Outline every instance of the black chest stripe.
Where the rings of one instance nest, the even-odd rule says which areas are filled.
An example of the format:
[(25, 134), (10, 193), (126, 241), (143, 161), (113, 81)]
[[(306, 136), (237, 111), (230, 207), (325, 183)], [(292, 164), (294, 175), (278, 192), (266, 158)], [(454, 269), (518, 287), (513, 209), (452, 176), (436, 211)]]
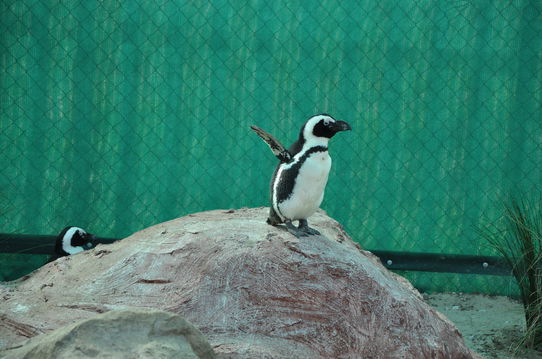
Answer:
[(271, 186), (271, 199), (273, 200), (274, 191), (273, 184), (279, 181), (276, 187), (276, 195), (278, 203), (282, 202), (286, 200), (291, 196), (293, 189), (295, 185), (296, 179), (300, 169), (303, 164), (309, 156), (315, 153), (327, 151), (327, 147), (323, 146), (315, 146), (306, 151), (290, 168), (282, 170), (280, 178), (276, 178), (280, 165), (276, 168), (275, 172)]

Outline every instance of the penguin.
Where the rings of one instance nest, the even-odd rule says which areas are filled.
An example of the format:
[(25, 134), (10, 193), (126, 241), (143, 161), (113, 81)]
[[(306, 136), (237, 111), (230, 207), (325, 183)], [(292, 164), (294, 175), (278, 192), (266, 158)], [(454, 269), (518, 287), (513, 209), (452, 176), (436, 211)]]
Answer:
[[(336, 120), (328, 114), (319, 114), (309, 118), (301, 128), (298, 139), (288, 150), (283, 146), (273, 136), (256, 126), (251, 126), (252, 130), (266, 142), (280, 162), (277, 166), (273, 174), (270, 185), (270, 196), (271, 204), (267, 223), (274, 226), (284, 224), (289, 232), (299, 238), (311, 235), (320, 235), (319, 231), (308, 226), (307, 218), (314, 214), (322, 202), (332, 162), (328, 152), (328, 142), (338, 132), (351, 130), (351, 126), (346, 122)], [(298, 220), (298, 227), (294, 226), (292, 222)]]
[(61, 231), (57, 237), (54, 250), (54, 254), (50, 261), (55, 260), (60, 257), (76, 254), (88, 249), (92, 248), (96, 245), (95, 240), (95, 236), (78, 227), (72, 226), (68, 226)]

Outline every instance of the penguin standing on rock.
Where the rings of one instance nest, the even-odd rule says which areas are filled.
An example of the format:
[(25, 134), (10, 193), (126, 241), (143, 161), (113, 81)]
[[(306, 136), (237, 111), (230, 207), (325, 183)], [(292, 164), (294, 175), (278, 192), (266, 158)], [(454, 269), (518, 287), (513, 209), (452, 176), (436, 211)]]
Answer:
[(88, 249), (95, 247), (95, 236), (78, 227), (68, 226), (61, 231), (56, 240), (54, 254), (50, 261), (54, 260), (60, 257), (76, 254)]
[[(307, 218), (314, 214), (322, 202), (332, 161), (328, 153), (328, 142), (337, 132), (351, 130), (350, 125), (343, 121), (337, 121), (329, 115), (321, 114), (310, 117), (301, 129), (298, 140), (288, 149), (284, 148), (274, 137), (256, 126), (250, 126), (269, 146), (280, 162), (276, 168), (272, 178), (270, 187), (271, 201), (270, 211), (267, 223), (274, 226), (284, 223), (288, 231), (297, 237), (320, 234), (317, 230), (308, 226)], [(300, 221), (297, 228), (291, 222), (296, 220)]]

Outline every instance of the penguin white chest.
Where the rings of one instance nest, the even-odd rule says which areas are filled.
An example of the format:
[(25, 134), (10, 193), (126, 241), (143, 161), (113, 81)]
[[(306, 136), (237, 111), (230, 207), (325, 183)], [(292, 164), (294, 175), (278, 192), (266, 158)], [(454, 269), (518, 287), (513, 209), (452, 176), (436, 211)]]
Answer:
[(292, 220), (301, 219), (305, 219), (312, 215), (319, 207), (323, 199), (325, 188), (332, 162), (330, 156), (327, 152), (317, 152), (309, 156), (304, 162), (299, 169), (291, 195), (291, 196), (279, 204), (280, 212), (287, 218)]

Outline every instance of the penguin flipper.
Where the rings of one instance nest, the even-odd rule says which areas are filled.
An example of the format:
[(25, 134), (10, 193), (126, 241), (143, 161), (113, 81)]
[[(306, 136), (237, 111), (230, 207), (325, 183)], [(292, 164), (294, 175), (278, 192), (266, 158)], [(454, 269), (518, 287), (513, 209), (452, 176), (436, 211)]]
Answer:
[(292, 156), (290, 152), (276, 139), (270, 134), (260, 128), (253, 125), (249, 127), (260, 137), (266, 142), (275, 156), (282, 162), (290, 162)]
[(283, 222), (273, 208), (274, 207), (270, 207), (269, 215), (267, 221), (268, 224), (275, 226), (279, 224), (283, 223)]

